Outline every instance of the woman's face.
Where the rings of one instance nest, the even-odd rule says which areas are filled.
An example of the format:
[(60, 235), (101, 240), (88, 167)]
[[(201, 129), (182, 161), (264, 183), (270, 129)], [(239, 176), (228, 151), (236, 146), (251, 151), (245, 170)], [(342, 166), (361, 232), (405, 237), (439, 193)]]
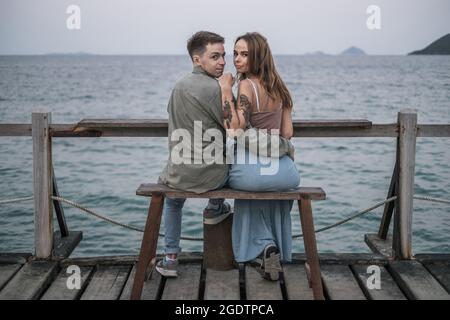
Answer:
[(238, 73), (248, 73), (249, 69), (248, 60), (248, 46), (246, 41), (242, 39), (241, 39), (235, 44), (234, 51), (234, 64), (236, 69)]

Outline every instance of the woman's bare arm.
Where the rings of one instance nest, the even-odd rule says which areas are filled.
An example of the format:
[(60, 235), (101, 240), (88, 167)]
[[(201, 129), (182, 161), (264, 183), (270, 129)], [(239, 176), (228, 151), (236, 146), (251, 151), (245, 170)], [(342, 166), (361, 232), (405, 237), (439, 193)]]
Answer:
[(283, 108), (282, 115), (281, 133), (280, 131), (281, 136), (287, 139), (291, 139), (293, 136), (293, 132), (292, 113), (292, 107), (291, 109)]
[(237, 107), (237, 111), (240, 115), (240, 128), (245, 130), (251, 127), (250, 121), (250, 117), (252, 112), (253, 96), (253, 92), (250, 86), (249, 82), (244, 80), (239, 82), (238, 94)]
[(233, 79), (231, 74), (225, 74), (219, 78), (219, 83), (221, 88), (222, 98), (222, 105), (224, 117), (224, 126), (226, 130), (235, 130), (240, 128), (240, 124), (243, 118), (240, 114), (236, 109), (235, 100), (232, 91)]

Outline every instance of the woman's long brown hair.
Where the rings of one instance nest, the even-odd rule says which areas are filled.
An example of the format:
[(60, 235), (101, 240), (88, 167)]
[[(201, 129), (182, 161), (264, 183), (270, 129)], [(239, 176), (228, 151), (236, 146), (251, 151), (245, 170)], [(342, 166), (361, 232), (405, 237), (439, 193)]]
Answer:
[(289, 109), (293, 107), (292, 98), (289, 91), (277, 71), (271, 51), (266, 38), (257, 32), (250, 33), (247, 33), (237, 38), (235, 44), (241, 39), (247, 42), (248, 50), (248, 59), (249, 73), (258, 77), (267, 93), (269, 97), (273, 99), (280, 98), (282, 102), (282, 106)]

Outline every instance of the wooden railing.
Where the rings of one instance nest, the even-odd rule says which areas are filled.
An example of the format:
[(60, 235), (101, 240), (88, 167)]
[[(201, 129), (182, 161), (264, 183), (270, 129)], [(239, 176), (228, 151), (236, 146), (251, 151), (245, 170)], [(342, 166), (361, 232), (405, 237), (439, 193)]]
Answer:
[[(387, 203), (378, 235), (382, 239), (386, 237), (392, 214), (395, 208), (394, 221), (394, 234), (392, 246), (394, 257), (398, 259), (410, 259), (412, 255), (412, 227), (416, 138), (421, 137), (450, 137), (450, 124), (417, 124), (417, 113), (412, 110), (404, 110), (399, 112), (397, 122), (390, 124), (374, 124), (367, 120), (294, 120), (294, 137), (307, 138), (336, 137), (391, 137), (397, 139), (397, 148), (396, 163), (389, 194), (397, 194), (397, 199), (394, 205)], [(53, 187), (52, 150), (52, 138), (69, 137), (79, 138), (100, 137), (168, 137), (168, 120), (118, 120), (100, 119), (84, 120), (76, 124), (51, 124), (51, 113), (32, 113), (32, 124), (0, 124), (0, 137), (21, 136), (32, 136), (33, 140), (34, 207), (35, 211), (35, 257), (44, 259), (51, 256), (53, 245), (52, 202)]]

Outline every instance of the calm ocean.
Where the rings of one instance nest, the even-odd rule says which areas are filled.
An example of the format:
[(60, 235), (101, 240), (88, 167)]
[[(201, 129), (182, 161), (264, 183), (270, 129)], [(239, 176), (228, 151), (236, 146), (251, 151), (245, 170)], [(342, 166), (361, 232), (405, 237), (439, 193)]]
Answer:
[[(167, 117), (166, 107), (171, 90), (176, 81), (192, 69), (186, 56), (0, 56), (0, 123), (31, 123), (31, 111), (52, 111), (52, 123), (74, 123), (87, 118), (143, 119)], [(294, 119), (367, 119), (375, 123), (396, 123), (398, 110), (409, 108), (417, 109), (419, 123), (437, 124), (450, 123), (450, 56), (277, 56), (276, 61), (279, 70), (294, 97)], [(61, 196), (72, 200), (121, 222), (143, 228), (147, 211), (148, 200), (135, 195), (135, 191), (141, 182), (155, 182), (168, 156), (167, 138), (54, 138), (53, 143), (53, 162)], [(386, 198), (394, 164), (396, 141), (392, 138), (294, 138), (296, 159), (303, 185), (324, 187), (328, 200), (313, 203), (317, 229), (332, 224)], [(142, 234), (105, 223), (70, 207), (64, 207), (69, 230), (83, 231), (83, 239), (72, 256), (89, 256), (137, 254)], [(417, 144), (415, 194), (450, 199), (450, 139), (420, 137)], [(32, 142), (30, 137), (2, 137), (0, 141), (0, 199), (32, 196)], [(450, 252), (450, 205), (414, 201), (413, 252)], [(31, 202), (0, 205), (0, 252), (33, 252), (33, 207)], [(364, 233), (377, 233), (383, 208), (338, 227), (318, 234), (318, 247), (321, 252), (369, 252), (363, 240)], [(202, 237), (201, 213), (205, 200), (190, 200), (186, 203), (183, 220), (183, 236)], [(202, 243), (182, 241), (183, 251), (202, 251)], [(292, 214), (294, 234), (300, 233), (298, 209), (294, 207)], [(301, 239), (294, 240), (294, 252), (304, 251)], [(228, 69), (233, 70), (230, 57)]]

